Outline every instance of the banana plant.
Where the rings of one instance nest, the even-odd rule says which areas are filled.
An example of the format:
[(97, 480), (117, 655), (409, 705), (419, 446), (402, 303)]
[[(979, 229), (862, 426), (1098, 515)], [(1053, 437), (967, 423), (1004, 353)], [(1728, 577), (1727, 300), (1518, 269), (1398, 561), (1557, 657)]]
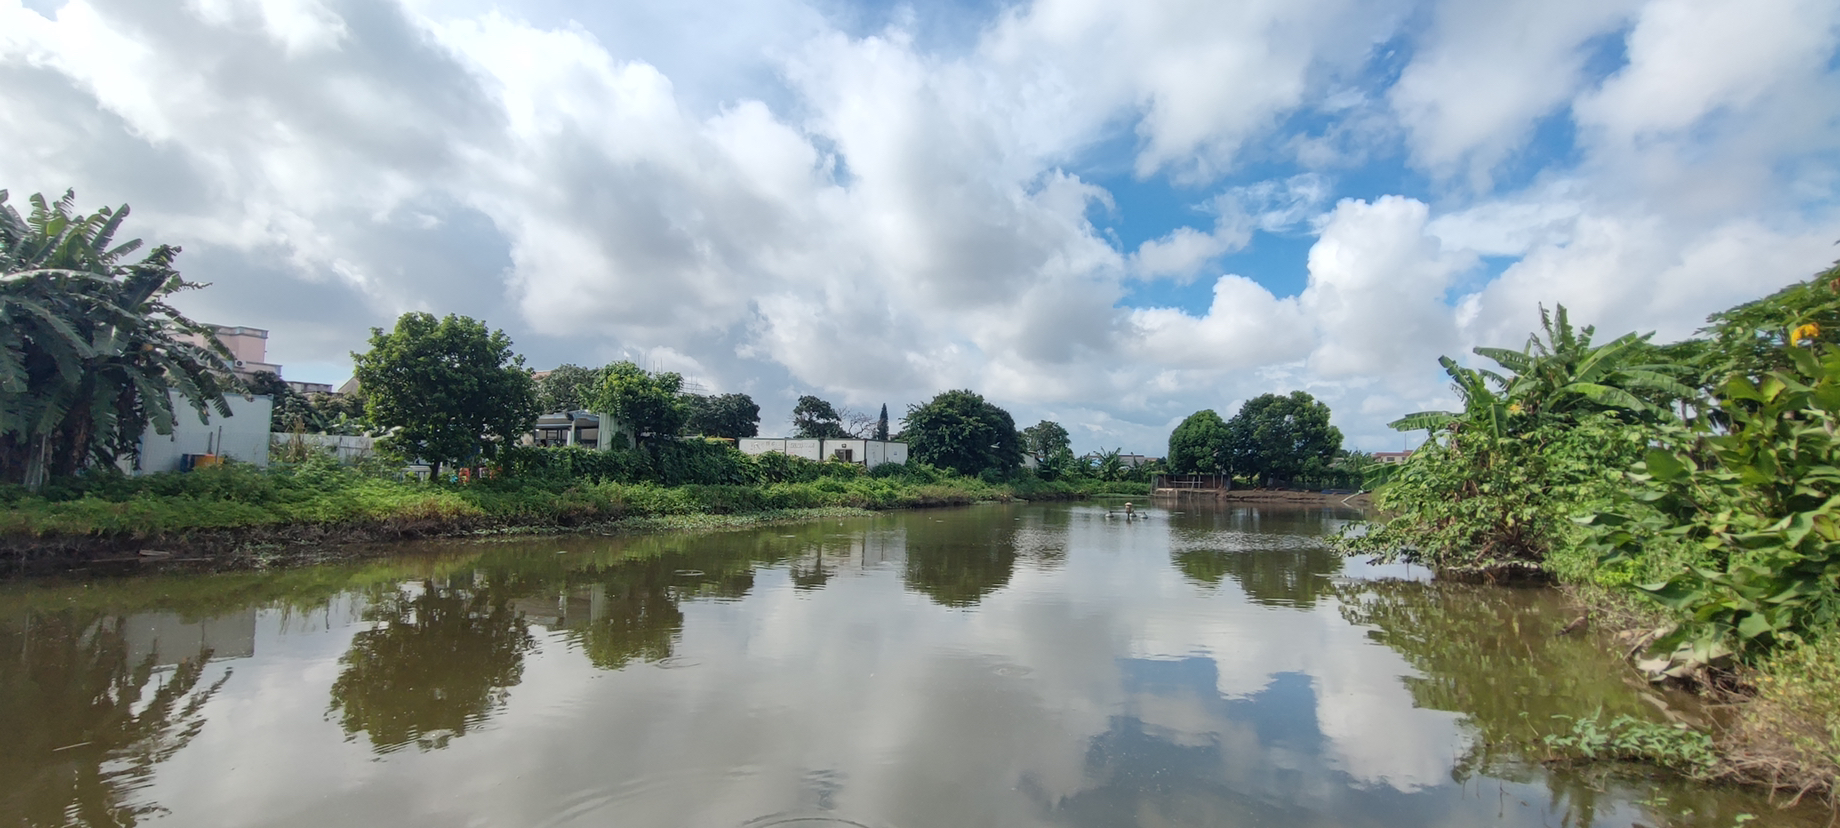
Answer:
[(73, 193), (52, 202), (34, 194), (27, 217), (6, 204), (8, 193), (0, 189), (0, 323), (0, 479), (35, 484), (50, 476), (71, 474), (84, 467), (109, 463), (133, 449), (148, 424), (164, 435), (174, 428), (174, 392), (205, 419), (211, 410), (228, 417), (224, 393), (237, 387), (229, 372), (228, 353), (207, 328), (186, 318), (166, 301), (172, 294), (199, 286), (183, 280), (173, 265), (179, 248), (159, 245), (138, 263), (125, 260), (143, 245), (138, 239), (116, 244), (115, 236), (129, 212), (127, 207), (84, 215), (75, 212)]

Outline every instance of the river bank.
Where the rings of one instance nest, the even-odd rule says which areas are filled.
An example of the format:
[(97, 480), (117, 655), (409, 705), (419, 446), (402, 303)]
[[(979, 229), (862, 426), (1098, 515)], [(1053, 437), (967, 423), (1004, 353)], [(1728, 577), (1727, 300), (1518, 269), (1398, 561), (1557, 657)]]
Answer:
[(224, 568), (310, 562), (342, 554), (334, 548), (414, 539), (508, 534), (607, 533), (714, 517), (767, 520), (834, 509), (881, 510), (958, 506), (983, 501), (1079, 499), (1108, 492), (1132, 496), (1148, 489), (1140, 484), (1047, 482), (1029, 479), (1004, 484), (933, 473), (919, 480), (892, 476), (827, 477), (803, 482), (722, 485), (597, 482), (581, 480), (488, 480), (462, 486), (399, 480), (333, 467), (263, 470), (246, 467), (226, 467), (129, 481), (102, 481), (78, 492), (10, 493), (0, 516), (0, 561), (15, 571), (42, 571), (107, 561), (178, 560)]

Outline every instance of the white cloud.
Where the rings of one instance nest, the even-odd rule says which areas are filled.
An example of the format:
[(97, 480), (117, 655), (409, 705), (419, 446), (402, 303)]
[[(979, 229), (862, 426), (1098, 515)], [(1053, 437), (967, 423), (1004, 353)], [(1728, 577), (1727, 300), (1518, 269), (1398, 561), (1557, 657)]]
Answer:
[(1491, 3), (1444, 0), (1438, 4), (1432, 28), (1387, 96), (1407, 129), (1413, 160), (1441, 175), (1466, 174), (1483, 189), (1493, 168), (1530, 139), (1530, 129), (1539, 118), (1562, 108), (1588, 81), (1584, 71), (1592, 39), (1620, 27), (1636, 4), (1628, 0), (1513, 0)]
[[(509, 329), (539, 364), (660, 353), (717, 389), (748, 388), (768, 409), (769, 431), (797, 387), (861, 407), (917, 402), (944, 388), (975, 387), (1028, 421), (1059, 410), (1082, 440), (1155, 453), (1181, 415), (1271, 391), (1305, 388), (1330, 401), (1356, 445), (1394, 444), (1379, 425), (1442, 394), (1435, 356), (1522, 341), (1539, 303), (1562, 302), (1603, 329), (1688, 332), (1708, 313), (1824, 267), (1838, 221), (1840, 84), (1832, 67), (1838, 12), (1829, 4), (1776, 0), (1739, 9), (1666, 0), (1604, 4), (1357, 4), (1341, 0), (1243, 4), (1035, 0), (962, 28), (963, 42), (939, 45), (912, 22), (856, 33), (818, 5), (630, 4), (569, 20), (554, 8), (328, 0), (202, 0), (170, 9), (128, 0), (72, 0), (49, 18), (0, 0), (0, 184), (19, 194), (76, 187), (85, 204), (132, 202), (136, 235), (184, 244), (187, 273), (218, 284), (186, 299), (215, 319), (271, 326), (280, 362), (332, 362), (403, 309), (467, 313)], [(1206, 217), (1124, 250), (1086, 219), (1095, 206), (1119, 203), (1081, 164), (1128, 143), (1104, 164), (1192, 193)], [(1318, 233), (1301, 295), (1278, 298), (1248, 265), (1222, 275), (1209, 262), (1246, 249), (1256, 233)], [(1496, 192), (1492, 177), (1521, 160), (1538, 121), (1571, 113), (1581, 142), (1517, 192)], [(1119, 306), (1145, 285), (1173, 290), (1205, 277), (1207, 309)], [(1627, 29), (1627, 65), (1609, 72), (1590, 63)], [(1435, 182), (1423, 193), (1395, 163), (1402, 148)], [(1390, 86), (1393, 43), (1415, 46)], [(1470, 188), (1435, 192), (1448, 177), (1466, 177)]]

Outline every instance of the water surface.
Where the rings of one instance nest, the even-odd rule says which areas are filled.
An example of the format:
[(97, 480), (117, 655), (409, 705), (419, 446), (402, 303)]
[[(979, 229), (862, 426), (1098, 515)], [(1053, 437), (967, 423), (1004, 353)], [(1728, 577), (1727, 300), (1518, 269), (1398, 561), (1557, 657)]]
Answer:
[(230, 826), (870, 826), (1733, 826), (1747, 812), (1772, 825), (1826, 824), (1826, 813), (1781, 813), (1753, 794), (1635, 772), (1541, 765), (1538, 736), (1566, 727), (1562, 716), (1694, 717), (1690, 701), (1655, 693), (1590, 637), (1554, 637), (1571, 615), (1552, 592), (1431, 585), (1409, 569), (1342, 561), (1321, 542), (1353, 513), (1264, 507), (1151, 509), (1143, 520), (1100, 504), (979, 506), (713, 533), (413, 545), (363, 564), (219, 575), (159, 574), (9, 583), (0, 597), (0, 824)]

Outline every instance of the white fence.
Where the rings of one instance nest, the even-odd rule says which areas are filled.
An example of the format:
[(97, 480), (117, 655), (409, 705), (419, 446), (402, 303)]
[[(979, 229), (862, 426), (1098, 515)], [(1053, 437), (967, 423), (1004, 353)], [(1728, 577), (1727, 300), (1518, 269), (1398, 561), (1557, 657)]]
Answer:
[(271, 454), (280, 458), (296, 457), (301, 451), (333, 454), (340, 464), (354, 464), (370, 457), (374, 448), (374, 438), (367, 436), (310, 434), (298, 434), (282, 432), (271, 432)]

